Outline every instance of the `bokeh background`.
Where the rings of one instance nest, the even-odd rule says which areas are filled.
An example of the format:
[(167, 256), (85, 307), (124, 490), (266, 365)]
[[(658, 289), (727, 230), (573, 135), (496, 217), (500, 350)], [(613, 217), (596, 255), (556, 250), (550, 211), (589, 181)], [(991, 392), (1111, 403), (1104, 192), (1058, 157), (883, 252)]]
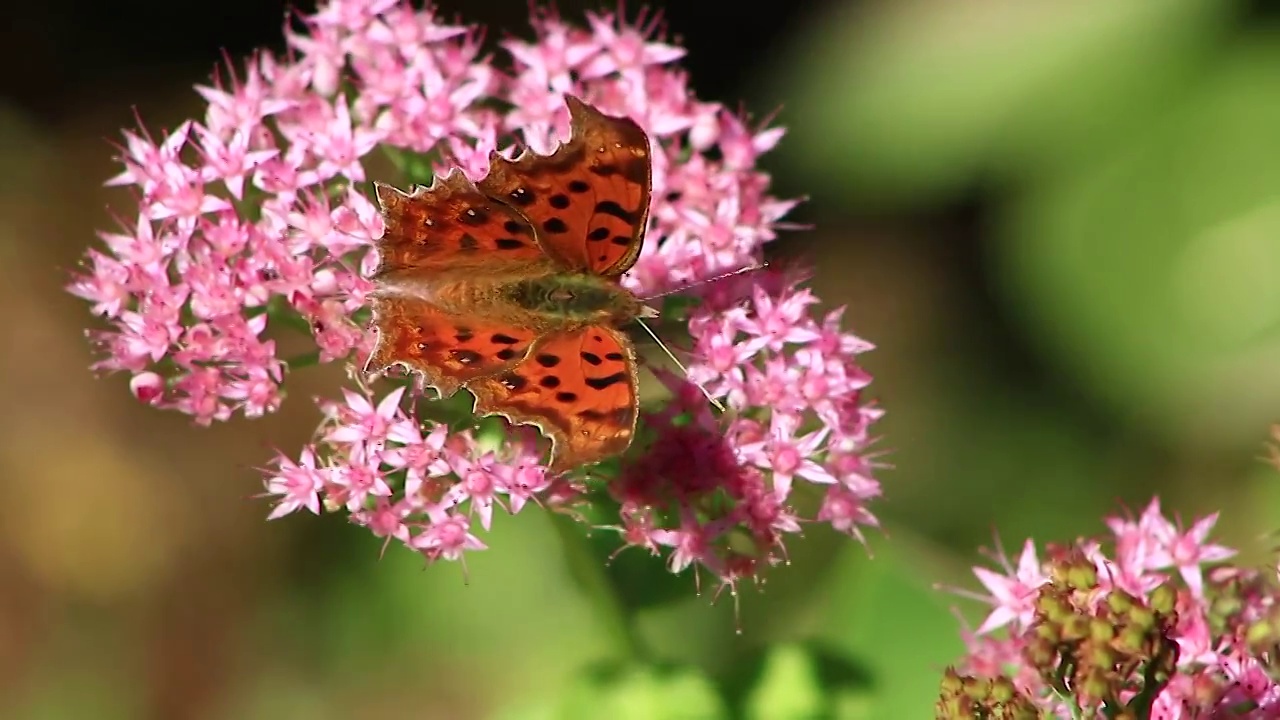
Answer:
[[(88, 370), (87, 306), (60, 290), (81, 252), (131, 198), (100, 186), (115, 170), (110, 142), (140, 113), (150, 127), (171, 127), (200, 108), (192, 88), (224, 57), (280, 45), (281, 2), (227, 0), (207, 6), (149, 0), (121, 3), (60, 0), (6, 6), (0, 26), (0, 405), (0, 718), (373, 718), (697, 717), (699, 683), (716, 682), (744, 693), (741, 712), (756, 717), (930, 718), (940, 671), (963, 650), (953, 606), (976, 618), (982, 607), (936, 589), (935, 583), (977, 588), (968, 570), (997, 532), (1007, 548), (1099, 532), (1103, 515), (1157, 496), (1185, 518), (1220, 510), (1219, 536), (1263, 563), (1280, 519), (1280, 476), (1260, 459), (1270, 423), (1280, 418), (1280, 15), (1270, 3), (1209, 0), (1028, 2), (1021, 0), (792, 0), (730, 11), (724, 3), (672, 2), (663, 12), (701, 96), (776, 117), (791, 133), (765, 161), (780, 195), (811, 197), (793, 216), (814, 229), (785, 234), (771, 252), (816, 265), (815, 287), (830, 305), (847, 304), (849, 327), (879, 346), (864, 358), (887, 416), (880, 426), (893, 468), (883, 472), (885, 533), (863, 547), (825, 532), (810, 533), (762, 589), (741, 593), (741, 634), (736, 634), (732, 599), (693, 595), (642, 613), (640, 632), (659, 658), (706, 674), (633, 678), (607, 713), (579, 671), (609, 651), (608, 634), (569, 578), (551, 523), (536, 511), (496, 522), (489, 551), (424, 570), (417, 556), (397, 547), (380, 560), (378, 540), (338, 519), (295, 516), (268, 525), (256, 465), (306, 441), (318, 417), (308, 396), (337, 393), (342, 371), (316, 368), (290, 376), (292, 398), (276, 416), (201, 429), (133, 401), (122, 377), (94, 378)], [(440, 1), (441, 9), (501, 32), (526, 33), (526, 0)], [(851, 656), (835, 703), (818, 702), (806, 643)], [(560, 0), (565, 17), (596, 4)]]

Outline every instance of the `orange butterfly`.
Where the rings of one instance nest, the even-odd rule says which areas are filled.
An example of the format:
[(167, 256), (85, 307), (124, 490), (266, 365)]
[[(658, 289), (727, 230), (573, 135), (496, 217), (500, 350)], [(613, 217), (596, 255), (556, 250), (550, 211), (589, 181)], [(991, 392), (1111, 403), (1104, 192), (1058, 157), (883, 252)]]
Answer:
[(492, 153), (489, 175), (475, 184), (457, 170), (407, 194), (383, 183), (374, 183), (387, 229), (376, 245), (380, 255), (371, 302), (378, 341), (364, 370), (377, 373), (396, 363), (418, 373), (444, 398), (464, 387), (475, 396), (475, 412), (538, 427), (552, 442), (550, 468), (558, 472), (623, 453), (632, 442), (638, 415), (638, 382), (634, 345), (617, 327), (634, 319), (657, 314), (618, 282), (640, 256), (649, 212), (651, 177), (650, 142), (640, 126), (628, 118), (607, 116), (573, 96), (565, 96), (571, 119), (571, 137), (547, 157), (526, 151), (513, 161)]

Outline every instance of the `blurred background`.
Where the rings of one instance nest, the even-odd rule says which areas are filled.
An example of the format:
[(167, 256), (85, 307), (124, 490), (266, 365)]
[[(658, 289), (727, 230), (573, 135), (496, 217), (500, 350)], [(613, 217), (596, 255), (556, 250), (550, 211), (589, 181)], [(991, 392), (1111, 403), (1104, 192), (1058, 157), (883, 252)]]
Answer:
[[(701, 97), (777, 118), (791, 132), (765, 160), (780, 196), (810, 196), (792, 218), (815, 229), (784, 234), (772, 252), (815, 264), (817, 291), (831, 305), (848, 304), (848, 327), (879, 346), (864, 359), (887, 415), (879, 426), (894, 469), (883, 471), (885, 536), (870, 537), (870, 550), (820, 531), (790, 546), (793, 563), (741, 594), (742, 635), (735, 634), (732, 599), (693, 596), (643, 612), (640, 632), (661, 659), (702, 669), (675, 694), (764, 673), (744, 712), (759, 717), (930, 718), (941, 669), (963, 651), (953, 606), (975, 619), (982, 607), (934, 589), (935, 582), (977, 589), (969, 570), (997, 531), (1006, 548), (1100, 532), (1104, 515), (1158, 496), (1185, 519), (1221, 510), (1218, 536), (1262, 563), (1280, 519), (1280, 476), (1261, 460), (1269, 423), (1280, 419), (1280, 15), (1271, 3), (1206, 0), (1027, 2), (1023, 0), (792, 0), (752, 10), (674, 1), (663, 12)], [(290, 376), (291, 399), (276, 416), (201, 429), (133, 401), (123, 378), (91, 376), (86, 304), (62, 292), (68, 270), (130, 196), (103, 188), (120, 128), (135, 126), (134, 107), (150, 127), (170, 127), (201, 110), (191, 84), (205, 81), (214, 65), (258, 46), (281, 47), (282, 2), (228, 0), (206, 7), (153, 0), (120, 3), (56, 0), (7, 6), (0, 41), (0, 299), (7, 308), (0, 377), (0, 491), (0, 718), (602, 718), (578, 671), (607, 650), (601, 627), (571, 582), (547, 517), (530, 511), (495, 523), (489, 551), (469, 556), (469, 579), (451, 563), (423, 570), (418, 556), (396, 547), (379, 561), (379, 541), (339, 519), (297, 516), (267, 525), (257, 465), (307, 440), (318, 418), (308, 396), (337, 394), (339, 368), (313, 369)], [(812, 642), (857, 658), (837, 704), (814, 703), (811, 670), (793, 649)], [(514, 34), (526, 33), (526, 0), (440, 1), (443, 12)], [(695, 699), (673, 715), (645, 712), (642, 677), (621, 707), (636, 717), (697, 717)], [(567, 18), (598, 4), (560, 0)], [(564, 697), (583, 697), (577, 716), (564, 709)]]

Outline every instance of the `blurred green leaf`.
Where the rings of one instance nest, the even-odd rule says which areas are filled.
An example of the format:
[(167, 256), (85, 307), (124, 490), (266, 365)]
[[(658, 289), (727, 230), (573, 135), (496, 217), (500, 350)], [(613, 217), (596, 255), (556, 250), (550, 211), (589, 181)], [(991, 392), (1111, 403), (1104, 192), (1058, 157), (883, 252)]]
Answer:
[(410, 192), (414, 185), (430, 185), (435, 177), (431, 166), (442, 158), (438, 152), (422, 153), (412, 151), (383, 144), (381, 148), (404, 179), (405, 185), (402, 189), (406, 192)]
[(833, 701), (837, 696), (865, 694), (870, 686), (870, 671), (856, 659), (848, 656), (824, 640), (800, 642), (785, 642), (763, 645), (739, 651), (727, 674), (718, 680), (723, 696), (734, 717), (785, 718), (830, 717), (833, 711)]
[(836, 697), (844, 695), (865, 695), (869, 688), (869, 674), (853, 659), (845, 656), (839, 651), (818, 642), (778, 644), (772, 647), (763, 655), (756, 682), (746, 697), (745, 717), (766, 720), (825, 718), (834, 716)]
[(868, 689), (871, 684), (871, 671), (861, 659), (852, 657), (824, 642), (810, 641), (802, 645), (814, 664), (814, 668), (820, 686), (827, 691), (844, 691), (860, 693)]
[(931, 718), (942, 669), (964, 653), (957, 622), (949, 609), (954, 598), (932, 588), (933, 562), (925, 560), (917, 548), (900, 536), (882, 544), (873, 560), (855, 551), (848, 552), (832, 580), (832, 595), (823, 626), (822, 642), (843, 658), (857, 658), (860, 664), (850, 664), (853, 672), (863, 663), (875, 674), (864, 680), (854, 675), (854, 691), (843, 692), (835, 702), (836, 717), (858, 720), (865, 718)]
[(303, 317), (290, 305), (285, 297), (281, 295), (273, 295), (268, 302), (265, 310), (268, 315), (270, 324), (279, 324), (309, 336), (313, 334), (313, 330), (309, 321)]
[(618, 720), (683, 720), (687, 719), (712, 720), (728, 717), (712, 683), (698, 669), (687, 666), (658, 666), (608, 665), (598, 667), (582, 675), (558, 705), (558, 712), (553, 716), (565, 720), (596, 720), (600, 718), (614, 718)]
[[(18, 704), (16, 715), (10, 716), (13, 720), (62, 720), (68, 718), (93, 718), (97, 720), (122, 720), (139, 716), (141, 708), (136, 706), (141, 699), (124, 675), (115, 680), (86, 670), (73, 672), (64, 667), (56, 672), (45, 674), (46, 682), (27, 688), (28, 702)], [(18, 698), (3, 699), (3, 706), (11, 708)]]
[[(660, 328), (664, 326), (670, 328), (670, 333), (677, 333), (682, 336), (686, 334), (688, 329), (687, 320), (691, 311), (701, 303), (701, 299), (686, 292), (678, 292), (661, 299)], [(663, 333), (659, 333), (659, 337), (664, 337)]]
[(713, 720), (730, 717), (711, 682), (695, 667), (683, 665), (644, 665), (611, 662), (592, 665), (579, 673), (561, 697), (552, 701), (514, 705), (495, 715), (495, 720), (594, 720), (601, 718), (648, 720)]
[(1205, 73), (1201, 83), (1184, 101), (1140, 134), (1133, 134), (1124, 151), (1081, 158), (1080, 170), (1037, 188), (1009, 218), (994, 259), (1009, 304), (1047, 357), (1069, 370), (1091, 394), (1108, 402), (1116, 413), (1176, 442), (1214, 445), (1249, 436), (1275, 418), (1280, 402), (1280, 202), (1280, 58), (1280, 47), (1269, 34), (1244, 39)]
[(532, 510), (513, 517), (495, 512), (492, 532), (482, 535), (490, 550), (469, 553), (464, 563), (425, 564), (420, 556), (394, 541), (380, 559), (381, 540), (358, 528), (347, 528), (347, 545), (358, 548), (329, 588), (317, 588), (302, 604), (296, 597), (269, 620), (272, 627), (287, 623), (290, 648), (300, 648), (305, 658), (287, 658), (288, 666), (302, 665), (320, 677), (344, 676), (347, 683), (405, 684), (418, 681), (424, 671), (433, 675), (433, 687), (465, 682), (462, 678), (500, 666), (521, 668), (503, 679), (504, 695), (485, 699), (483, 705), (493, 708), (508, 705), (513, 696), (531, 704), (559, 698), (578, 666), (612, 651), (599, 616), (576, 592), (563, 566), (561, 550), (545, 515)]
[(1066, 539), (1096, 527), (1100, 514), (1112, 508), (1117, 495), (1143, 502), (1149, 492), (1124, 460), (1142, 452), (1136, 443), (1074, 408), (1071, 394), (1013, 375), (1009, 369), (991, 361), (986, 337), (947, 341), (948, 362), (931, 364), (889, 390), (892, 408), (878, 426), (893, 450), (894, 471), (885, 477), (886, 496), (885, 517), (929, 534), (933, 539), (954, 544), (957, 554), (968, 556), (991, 542), (993, 529), (1006, 539), (1018, 540), (1032, 533), (1042, 539)]
[(599, 580), (607, 582), (611, 593), (622, 611), (631, 616), (640, 611), (673, 602), (687, 601), (695, 591), (692, 570), (676, 575), (671, 573), (664, 559), (637, 548), (626, 548), (617, 530), (600, 527), (618, 523), (619, 506), (602, 484), (619, 472), (620, 466), (616, 460), (609, 460), (592, 468), (591, 475), (597, 479), (589, 494), (590, 502), (578, 508), (586, 523), (575, 522), (563, 517), (556, 519), (563, 542), (579, 546), (580, 555), (565, 558), (573, 565), (572, 574), (581, 587), (588, 592), (596, 592), (592, 585)]
[(1169, 0), (1157, 3), (1028, 3), (1018, 0), (954, 3), (929, 0), (838, 4), (801, 37), (774, 94), (787, 102), (782, 122), (791, 129), (787, 146), (794, 159), (823, 182), (809, 182), (810, 192), (848, 199), (850, 191), (869, 202), (918, 203), (955, 191), (993, 164), (1014, 159), (1021, 171), (1031, 162), (1076, 158), (1081, 149), (1114, 140), (1118, 131), (1159, 110), (1195, 70), (1195, 59), (1219, 40), (1235, 3), (1221, 0)]
[(621, 539), (615, 534), (598, 532), (591, 535), (597, 557), (607, 560), (606, 573), (627, 605), (633, 612), (669, 603), (686, 601), (695, 594), (695, 586), (692, 570), (676, 576), (669, 570), (664, 558), (651, 555), (639, 549), (632, 548), (617, 553), (622, 544)]
[(342, 717), (343, 708), (338, 707), (321, 693), (317, 692), (315, 677), (300, 671), (297, 666), (288, 666), (274, 670), (259, 668), (248, 681), (248, 687), (232, 698), (222, 717), (240, 720), (278, 720), (282, 718), (306, 718), (310, 720), (337, 720)]
[(823, 689), (819, 683), (813, 658), (800, 646), (793, 644), (774, 646), (766, 656), (759, 681), (749, 694), (747, 718), (763, 720), (782, 720), (825, 717), (827, 712)]

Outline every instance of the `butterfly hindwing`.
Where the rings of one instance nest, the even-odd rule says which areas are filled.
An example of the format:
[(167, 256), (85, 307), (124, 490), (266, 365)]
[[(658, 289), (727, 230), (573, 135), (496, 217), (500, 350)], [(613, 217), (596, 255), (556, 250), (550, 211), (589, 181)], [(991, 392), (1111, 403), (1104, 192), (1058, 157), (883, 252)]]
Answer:
[(618, 330), (604, 325), (595, 325), (541, 337), (522, 361), (509, 370), (468, 383), (467, 387), (476, 397), (476, 411), (481, 414), (502, 414), (517, 423), (537, 425), (552, 441), (552, 470), (561, 470), (596, 462), (624, 451), (630, 445), (635, 429), (638, 411), (638, 391), (634, 350), (628, 338)]
[(634, 264), (640, 253), (647, 224), (651, 187), (651, 163), (649, 139), (642, 128), (631, 119), (608, 116), (572, 96), (566, 96), (571, 118), (571, 137), (547, 157), (526, 151), (513, 161), (493, 153), (489, 174), (477, 184), (480, 191), (516, 208), (529, 220), (547, 251), (573, 270), (582, 270), (608, 277), (618, 277)]
[(442, 397), (449, 397), (461, 386), (475, 379), (508, 370), (523, 359), (537, 335), (528, 329), (486, 318), (450, 313), (418, 296), (383, 293), (371, 298), (374, 321), (378, 329), (376, 345), (365, 368), (366, 372), (377, 372), (397, 363), (422, 374), (426, 384), (436, 389)]

